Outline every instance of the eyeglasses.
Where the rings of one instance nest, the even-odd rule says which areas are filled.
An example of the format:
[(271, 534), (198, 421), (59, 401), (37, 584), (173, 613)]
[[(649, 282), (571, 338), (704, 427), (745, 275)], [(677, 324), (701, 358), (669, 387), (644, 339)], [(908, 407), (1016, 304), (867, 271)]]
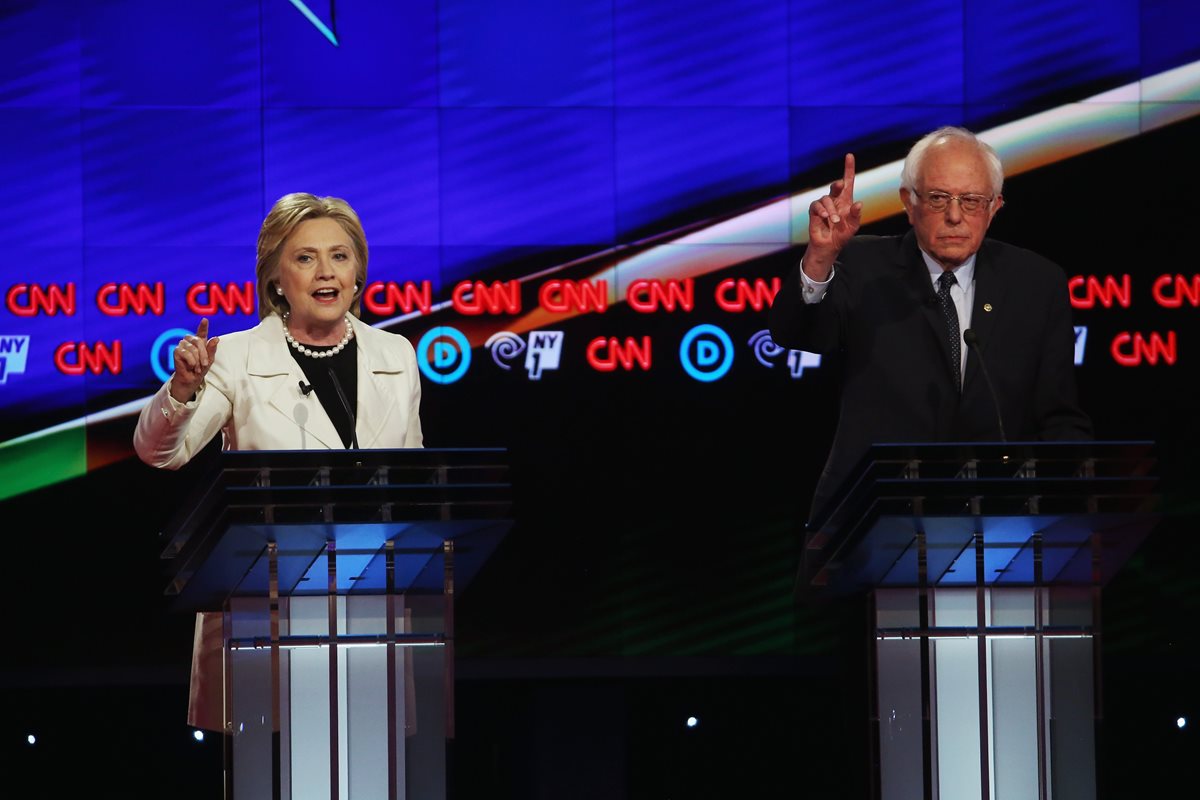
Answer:
[(951, 201), (957, 200), (962, 213), (971, 214), (980, 213), (992, 203), (994, 196), (975, 194), (954, 195), (943, 192), (935, 191), (924, 193), (912, 191), (932, 212), (942, 212), (947, 209)]

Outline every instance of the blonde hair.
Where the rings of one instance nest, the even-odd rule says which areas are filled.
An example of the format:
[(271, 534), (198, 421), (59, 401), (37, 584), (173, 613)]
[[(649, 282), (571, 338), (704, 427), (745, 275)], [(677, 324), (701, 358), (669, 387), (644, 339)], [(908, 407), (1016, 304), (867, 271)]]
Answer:
[(360, 314), (361, 295), (366, 285), (368, 249), (365, 233), (358, 215), (345, 200), (334, 197), (321, 197), (307, 193), (290, 193), (278, 199), (262, 223), (257, 242), (256, 275), (259, 316), (261, 320), (273, 313), (281, 316), (290, 309), (286, 298), (276, 292), (278, 281), (278, 267), (282, 245), (300, 224), (311, 219), (328, 218), (335, 220), (351, 238), (356, 258), (356, 289), (350, 310), (357, 318)]

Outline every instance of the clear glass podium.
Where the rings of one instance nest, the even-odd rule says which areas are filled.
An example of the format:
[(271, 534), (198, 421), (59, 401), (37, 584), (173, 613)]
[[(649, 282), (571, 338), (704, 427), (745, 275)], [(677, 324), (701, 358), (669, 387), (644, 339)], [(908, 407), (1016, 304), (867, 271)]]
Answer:
[(826, 513), (807, 527), (797, 594), (866, 592), (871, 610), (872, 796), (878, 800), (953, 798), (959, 800), (1096, 800), (1096, 743), (1101, 722), (1101, 590), (1157, 523), (1154, 462), (1151, 442), (898, 444), (875, 446)]
[[(215, 476), (171, 524), (164, 556), (172, 576), (167, 590), (181, 609), (199, 612), (192, 692), (210, 694), (225, 744), (225, 798), (230, 799), (442, 798), (447, 796), (447, 745), (454, 737), (454, 598), (479, 570), (512, 525), (506, 452), (498, 449), (224, 452)], [(207, 676), (196, 676), (206, 650), (213, 667)]]

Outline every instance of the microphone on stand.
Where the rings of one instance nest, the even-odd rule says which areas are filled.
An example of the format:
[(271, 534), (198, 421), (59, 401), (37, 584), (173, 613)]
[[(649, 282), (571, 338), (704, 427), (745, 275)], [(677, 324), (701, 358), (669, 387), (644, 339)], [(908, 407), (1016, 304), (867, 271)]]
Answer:
[(352, 444), (352, 449), (359, 449), (356, 430), (356, 417), (333, 368), (329, 366), (328, 373), (340, 401), (349, 418), (351, 424)]
[(1003, 423), (1000, 405), (984, 359), (980, 342), (977, 335), (973, 329), (966, 329), (963, 333), (964, 342), (974, 351), (977, 357), (995, 409), (1001, 442), (1007, 443)]

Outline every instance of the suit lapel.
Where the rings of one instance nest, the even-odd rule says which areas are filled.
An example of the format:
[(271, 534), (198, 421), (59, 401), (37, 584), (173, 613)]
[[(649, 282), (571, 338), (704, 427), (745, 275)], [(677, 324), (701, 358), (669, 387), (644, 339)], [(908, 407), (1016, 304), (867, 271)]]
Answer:
[(286, 341), (283, 336), (282, 319), (271, 315), (256, 328), (248, 348), (247, 371), (251, 377), (264, 383), (270, 406), (284, 416), (290, 424), (297, 425), (327, 448), (342, 449), (342, 441), (316, 394), (300, 395), (299, 384), (307, 379), (302, 369), (288, 351)]
[[(986, 351), (994, 328), (997, 310), (1004, 307), (1007, 284), (1001, 271), (989, 256), (989, 250), (986, 240), (976, 256), (975, 273), (975, 294), (971, 317), (971, 326), (981, 343), (981, 348)], [(979, 370), (978, 357), (974, 352), (968, 352), (964, 384), (974, 379)]]
[(382, 346), (377, 337), (385, 335), (355, 317), (352, 321), (358, 343), (358, 396), (356, 416), (356, 430), (360, 447), (374, 447), (382, 435), (397, 404), (396, 385), (388, 379), (404, 369), (398, 355), (391, 349)]

